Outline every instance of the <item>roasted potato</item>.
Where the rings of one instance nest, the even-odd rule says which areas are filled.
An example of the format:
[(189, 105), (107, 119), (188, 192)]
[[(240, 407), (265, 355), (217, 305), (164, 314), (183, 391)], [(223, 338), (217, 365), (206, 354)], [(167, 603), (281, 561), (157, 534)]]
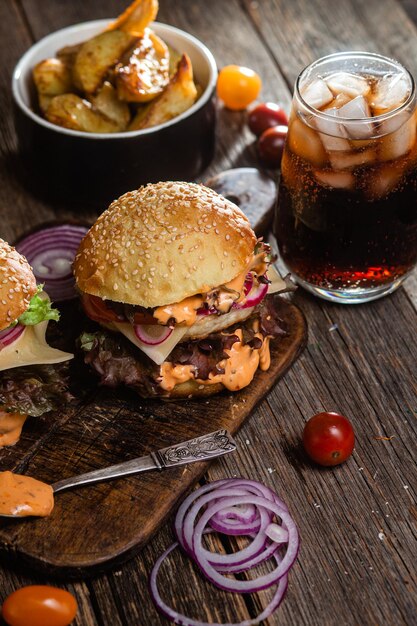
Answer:
[(58, 50), (56, 54), (58, 59), (62, 61), (71, 71), (75, 61), (75, 59), (82, 45), (81, 43), (78, 44), (66, 46)]
[(168, 45), (169, 57), (169, 77), (172, 78), (172, 76), (177, 72), (179, 61), (180, 63), (181, 58), (181, 54), (174, 48)]
[(180, 61), (177, 71), (162, 94), (152, 101), (146, 114), (135, 117), (130, 125), (128, 130), (137, 130), (158, 125), (168, 121), (190, 108), (197, 98), (197, 90), (193, 80), (193, 74), (191, 62), (187, 54), (183, 54)]
[(169, 84), (169, 51), (165, 43), (154, 33), (147, 28), (145, 34), (138, 40), (138, 44), (129, 55), (126, 63), (120, 63), (116, 68), (116, 86), (119, 99), (128, 102), (146, 102), (156, 97)]
[(158, 9), (158, 0), (133, 0), (131, 5), (101, 33), (87, 41), (64, 47), (57, 51), (57, 59), (47, 59), (37, 64), (32, 73), (38, 96), (40, 108), (47, 120), (62, 127), (86, 132), (109, 133), (146, 128), (161, 124), (179, 115), (191, 106), (199, 96), (199, 87), (194, 84), (191, 62), (188, 56), (169, 46), (150, 29), (149, 25), (156, 17)]
[(97, 91), (98, 87), (102, 84), (108, 70), (118, 63), (125, 52), (134, 45), (138, 39), (124, 32), (115, 30), (102, 33), (85, 42), (80, 48), (75, 58), (73, 69), (73, 77), (76, 87), (87, 94), (91, 94)]
[(158, 12), (158, 0), (135, 0), (114, 22), (110, 24), (107, 30), (119, 30), (135, 36), (142, 36), (146, 27), (153, 21), (154, 21)]
[(61, 60), (52, 58), (38, 63), (33, 70), (33, 77), (38, 94), (40, 108), (44, 113), (47, 109), (51, 100), (54, 96), (70, 92), (73, 88), (71, 73), (68, 68)]
[(88, 98), (92, 105), (93, 105), (94, 109), (116, 124), (118, 132), (126, 130), (128, 124), (131, 116), (128, 104), (119, 100), (115, 89), (112, 84), (107, 81), (105, 81), (102, 86), (97, 92), (97, 94)]
[(52, 123), (69, 129), (87, 132), (102, 133), (108, 133), (117, 132), (119, 128), (117, 124), (100, 113), (94, 110), (91, 103), (74, 94), (65, 94), (63, 95), (55, 96), (51, 101), (46, 113), (46, 119)]

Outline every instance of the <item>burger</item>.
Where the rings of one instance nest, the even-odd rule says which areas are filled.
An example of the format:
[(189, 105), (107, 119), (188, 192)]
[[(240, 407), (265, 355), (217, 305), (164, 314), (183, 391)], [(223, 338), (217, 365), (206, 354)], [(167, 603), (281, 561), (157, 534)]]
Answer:
[(36, 282), (35, 277), (27, 260), (5, 241), (0, 238), (0, 446), (12, 445), (18, 440), (27, 415), (38, 416), (57, 408), (71, 397), (67, 390), (65, 367), (60, 365), (73, 358), (73, 354), (67, 353), (50, 347), (45, 340), (46, 329), (49, 321), (59, 319), (59, 312), (52, 307), (49, 297)]
[(270, 364), (270, 340), (286, 334), (270, 292), (286, 289), (286, 285), (271, 267), (272, 258), (269, 246), (256, 238), (248, 220), (236, 205), (202, 185), (182, 182), (163, 182), (149, 185), (121, 196), (102, 214), (83, 239), (74, 262), (74, 274), (85, 312), (99, 326), (81, 335), (80, 342), (86, 361), (100, 377), (101, 383), (112, 387), (123, 384), (136, 389), (141, 396), (173, 398), (211, 395), (225, 389), (236, 392), (251, 382), (257, 369), (266, 370)]

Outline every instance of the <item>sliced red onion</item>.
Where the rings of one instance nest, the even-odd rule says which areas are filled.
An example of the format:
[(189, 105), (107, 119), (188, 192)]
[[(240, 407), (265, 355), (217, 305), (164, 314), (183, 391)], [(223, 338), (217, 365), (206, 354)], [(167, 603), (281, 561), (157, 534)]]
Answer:
[(246, 296), (244, 300), (240, 303), (233, 303), (232, 308), (240, 309), (244, 309), (255, 306), (261, 302), (267, 294), (268, 290), (268, 284), (254, 282), (250, 292)]
[(78, 296), (75, 290), (75, 282), (72, 271), (72, 264), (81, 241), (89, 229), (83, 226), (67, 224), (54, 226), (50, 226), (37, 231), (25, 237), (16, 244), (16, 249), (27, 258), (33, 269), (34, 274), (38, 282), (43, 283), (45, 290), (53, 301), (60, 301), (69, 300)]
[[(159, 593), (157, 583), (157, 577), (162, 563), (179, 544), (175, 542), (158, 558), (152, 570), (150, 578), (150, 589), (152, 600), (160, 612), (169, 620), (183, 626), (256, 626), (263, 621), (269, 618), (280, 605), (285, 595), (288, 585), (288, 575), (282, 576), (280, 580), (276, 591), (271, 601), (262, 612), (257, 617), (237, 623), (224, 623), (204, 622), (196, 620), (177, 612), (166, 604), (162, 599)], [(274, 555), (278, 565), (279, 561), (276, 555)]]
[(288, 531), (281, 526), (274, 523), (270, 523), (265, 530), (265, 534), (275, 543), (284, 543), (288, 542)]
[(156, 324), (152, 325), (142, 325), (136, 324), (133, 326), (135, 334), (140, 341), (147, 345), (159, 345), (163, 343), (172, 335), (173, 329), (168, 327)]
[(25, 326), (19, 324), (14, 325), (16, 326), (0, 331), (0, 351), (5, 347), (11, 344), (17, 340), (25, 330)]
[[(219, 481), (203, 486), (187, 497), (178, 510), (175, 521), (175, 529), (179, 544), (195, 562), (206, 577), (220, 589), (240, 593), (256, 592), (276, 584), (278, 587), (274, 597), (263, 613), (253, 620), (247, 620), (236, 626), (253, 626), (271, 615), (278, 606), (285, 592), (287, 584), (287, 575), (297, 556), (299, 545), (298, 530), (285, 504), (273, 491), (257, 482), (240, 478)], [(246, 535), (252, 538), (251, 544), (232, 554), (218, 554), (205, 549), (202, 544), (202, 536), (219, 526), (225, 535)], [(183, 625), (194, 626), (206, 626), (205, 623), (194, 620), (178, 613), (164, 603), (159, 594), (156, 581), (158, 572), (162, 562), (178, 544), (173, 544), (158, 560), (153, 569), (151, 576), (151, 594), (158, 609), (169, 619)], [(245, 572), (272, 557), (276, 562), (276, 567), (272, 572), (252, 580), (239, 580), (228, 578), (222, 574)], [(284, 545), (285, 550), (283, 555), (279, 554)]]

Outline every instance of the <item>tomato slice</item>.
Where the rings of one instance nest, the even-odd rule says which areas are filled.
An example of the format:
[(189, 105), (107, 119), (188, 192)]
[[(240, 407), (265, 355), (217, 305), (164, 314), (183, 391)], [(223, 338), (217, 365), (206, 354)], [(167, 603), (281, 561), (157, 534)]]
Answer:
[[(125, 322), (127, 321), (125, 317), (119, 315), (107, 305), (105, 301), (98, 297), (90, 294), (83, 294), (81, 298), (83, 307), (87, 315), (93, 320), (99, 322)], [(147, 313), (137, 312), (134, 316), (134, 324), (144, 325), (149, 325), (158, 324), (158, 322), (152, 315)]]
[(103, 322), (122, 321), (125, 320), (109, 307), (105, 303), (101, 298), (90, 294), (83, 294), (81, 298), (83, 307), (88, 317), (98, 322)]

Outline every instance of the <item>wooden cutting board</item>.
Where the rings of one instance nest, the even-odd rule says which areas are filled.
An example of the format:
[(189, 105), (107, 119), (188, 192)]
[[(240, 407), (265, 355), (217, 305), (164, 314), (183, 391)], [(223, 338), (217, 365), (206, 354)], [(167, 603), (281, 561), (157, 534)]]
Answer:
[[(145, 455), (152, 451), (222, 428), (234, 433), (250, 415), (256, 405), (294, 361), (304, 346), (306, 338), (306, 323), (300, 310), (283, 297), (278, 297), (281, 318), (287, 324), (288, 336), (272, 344), (272, 363), (268, 372), (258, 372), (252, 384), (238, 393), (226, 393), (206, 399), (181, 401), (142, 400), (129, 391), (98, 389), (81, 364), (73, 364), (79, 376), (79, 394), (84, 393), (83, 400), (59, 413), (43, 418), (31, 418), (27, 421), (22, 438), (16, 446), (0, 451), (0, 468), (27, 474), (49, 483), (81, 473)], [(192, 487), (208, 468), (208, 462), (148, 473), (57, 494), (55, 509), (50, 517), (42, 519), (29, 518), (18, 520), (0, 519), (0, 553), (7, 556), (8, 562), (13, 559), (56, 576), (76, 578), (96, 574), (127, 559), (140, 549), (164, 521), (182, 495)], [(69, 324), (68, 312), (64, 312), (61, 327), (70, 327), (73, 334), (77, 333), (76, 324)]]
[[(9, 470), (30, 475), (48, 483), (138, 457), (167, 446), (222, 428), (235, 433), (252, 412), (255, 406), (296, 359), (306, 343), (307, 329), (303, 313), (284, 296), (276, 299), (288, 331), (287, 337), (271, 344), (271, 368), (266, 372), (257, 372), (252, 384), (238, 393), (226, 393), (206, 399), (179, 401), (144, 400), (128, 390), (98, 388), (96, 379), (81, 362), (72, 361), (71, 370), (72, 389), (77, 401), (60, 412), (27, 420), (21, 440), (15, 447), (0, 449), (0, 471)], [(121, 563), (140, 550), (167, 517), (183, 494), (192, 487), (205, 472), (209, 462), (200, 462), (159, 472), (152, 472), (57, 494), (55, 508), (51, 516), (45, 519), (28, 518), (19, 520), (0, 519), (0, 553), (12, 561), (41, 570), (55, 577), (77, 578), (98, 573)], [(220, 185), (246, 213), (256, 234), (263, 234), (269, 222), (276, 197), (276, 188), (272, 181), (254, 168), (226, 170), (206, 183), (215, 188)], [(59, 324), (49, 324), (49, 342), (62, 349), (73, 351), (75, 341), (86, 322), (75, 301), (61, 306), (61, 320)]]

